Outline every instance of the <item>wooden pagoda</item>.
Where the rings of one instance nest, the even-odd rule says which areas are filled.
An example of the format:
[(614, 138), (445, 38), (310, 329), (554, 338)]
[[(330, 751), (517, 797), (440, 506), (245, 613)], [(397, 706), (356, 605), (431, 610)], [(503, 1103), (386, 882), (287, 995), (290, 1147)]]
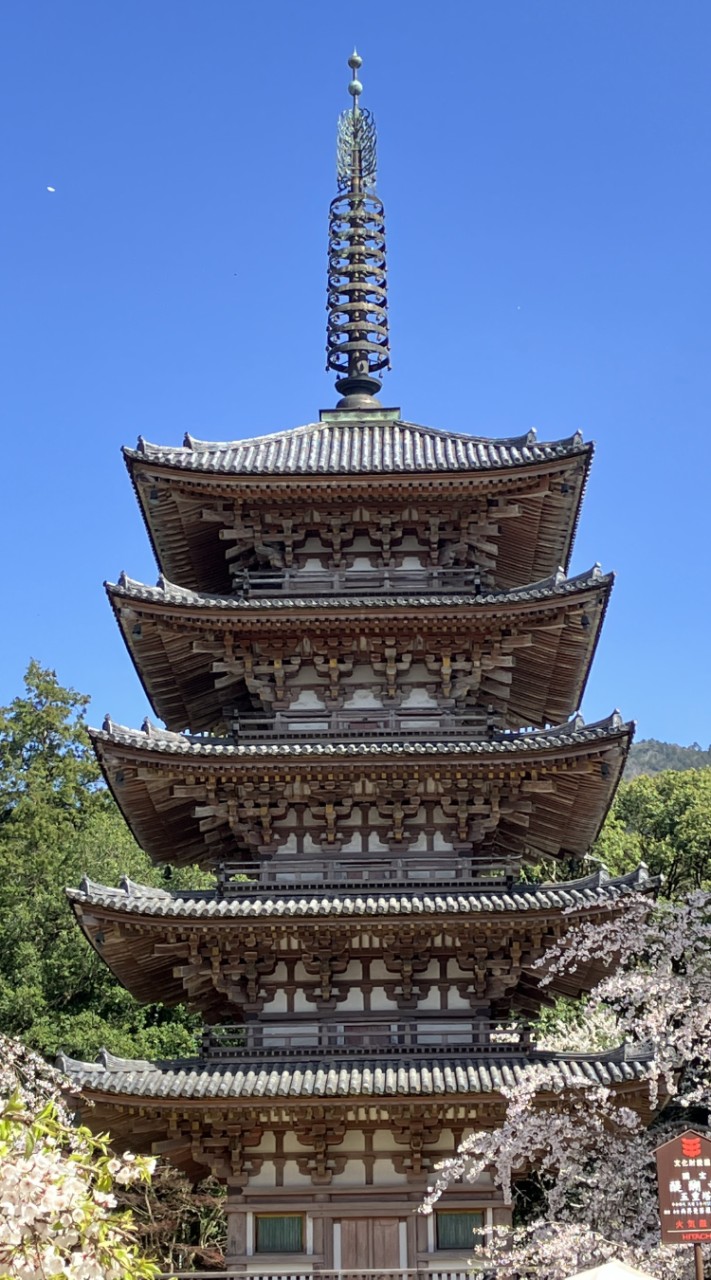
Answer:
[[(339, 194), (332, 206), (329, 266), (329, 363), (338, 375), (339, 405), (306, 427), (226, 444), (187, 439), (181, 449), (140, 443), (125, 456), (161, 572), (157, 588), (124, 578), (106, 588), (124, 640), (161, 727), (131, 730), (109, 721), (92, 736), (106, 779), (137, 839), (156, 863), (195, 864), (215, 872), (215, 890), (171, 893), (124, 881), (115, 889), (86, 881), (68, 894), (86, 937), (137, 1000), (187, 1004), (205, 1019), (201, 1053), (192, 1061), (149, 1063), (102, 1055), (98, 1063), (61, 1062), (94, 1104), (89, 1121), (131, 1144), (166, 1156), (195, 1179), (212, 1172), (228, 1186), (229, 1267), (275, 1274), (372, 1269), (446, 1272), (464, 1267), (477, 1234), (509, 1213), (487, 1180), (451, 1188), (433, 1219), (416, 1216), (431, 1169), (474, 1128), (497, 1123), (505, 1108), (500, 1091), (533, 1060), (555, 1060), (561, 1083), (590, 1078), (611, 1085), (639, 1110), (647, 1108), (644, 1063), (620, 1052), (590, 1057), (545, 1054), (531, 1045), (526, 1019), (541, 1008), (539, 957), (580, 919), (608, 919), (646, 877), (577, 876), (615, 793), (633, 731), (617, 716), (587, 726), (576, 716), (609, 598), (611, 579), (597, 568), (572, 579), (566, 573), (592, 450), (580, 437), (540, 443), (533, 434), (499, 441), (413, 425), (374, 399), (388, 355), (382, 208), (373, 191), (375, 146), (373, 120), (359, 105), (358, 56), (353, 54), (352, 106), (339, 123)], [(594, 967), (553, 981), (551, 995), (588, 990), (601, 974)], [(540, 883), (555, 865), (573, 879)]]

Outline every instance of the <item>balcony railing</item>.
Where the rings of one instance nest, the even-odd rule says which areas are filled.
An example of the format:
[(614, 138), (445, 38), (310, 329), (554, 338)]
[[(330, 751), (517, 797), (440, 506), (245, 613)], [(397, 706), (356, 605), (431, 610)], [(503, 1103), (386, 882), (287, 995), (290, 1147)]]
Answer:
[(316, 856), (265, 858), (259, 862), (254, 861), (222, 860), (217, 869), (217, 892), (224, 897), (249, 895), (255, 892), (290, 896), (333, 891), (340, 895), (366, 895), (381, 891), (391, 895), (415, 893), (419, 891), (442, 894), (507, 888), (520, 878), (521, 862), (517, 857), (499, 858), (468, 852), (464, 854), (429, 851), (408, 855), (393, 851), (372, 857), (342, 858), (335, 853)]
[(248, 1057), (284, 1059), (326, 1054), (342, 1057), (362, 1056), (365, 1050), (377, 1056), (425, 1056), (445, 1050), (447, 1055), (518, 1056), (528, 1053), (531, 1047), (530, 1030), (525, 1024), (506, 1024), (483, 1019), (475, 1022), (463, 1022), (461, 1028), (444, 1029), (443, 1023), (411, 1022), (356, 1022), (324, 1023), (299, 1029), (292, 1024), (286, 1027), (275, 1024), (223, 1024), (205, 1029), (202, 1040), (202, 1058), (211, 1061)]
[(404, 595), (451, 594), (480, 594), (482, 590), (490, 590), (488, 584), (482, 584), (482, 573), (474, 568), (444, 568), (430, 567), (412, 568), (393, 566), (364, 569), (350, 568), (305, 569), (253, 569), (236, 571), (233, 578), (234, 590), (245, 597), (283, 595), (287, 597), (322, 596)]
[(366, 709), (354, 711), (304, 710), (293, 709), (287, 712), (278, 711), (271, 716), (251, 713), (238, 715), (233, 724), (234, 736), (241, 742), (292, 740), (306, 741), (327, 739), (341, 741), (390, 738), (418, 740), (447, 739), (480, 739), (493, 740), (497, 731), (502, 732), (501, 726), (494, 723), (494, 718), (483, 709), (457, 713), (421, 710)]
[(444, 1269), (440, 1267), (403, 1269), (386, 1268), (365, 1270), (351, 1269), (325, 1270), (317, 1266), (305, 1270), (299, 1258), (301, 1266), (297, 1265), (291, 1270), (277, 1270), (251, 1265), (251, 1259), (247, 1266), (225, 1270), (174, 1271), (159, 1273), (158, 1280), (232, 1280), (243, 1280), (247, 1278), (257, 1280), (471, 1280), (472, 1272), (468, 1269)]

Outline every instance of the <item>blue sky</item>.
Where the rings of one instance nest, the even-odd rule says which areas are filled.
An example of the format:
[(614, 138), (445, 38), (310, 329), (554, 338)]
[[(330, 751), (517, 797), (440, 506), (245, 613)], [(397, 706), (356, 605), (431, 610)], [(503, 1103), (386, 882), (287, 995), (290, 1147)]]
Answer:
[(347, 58), (355, 41), (363, 57), (364, 105), (373, 109), (379, 126), (379, 190), (387, 214), (393, 366), (383, 397), (412, 421), (473, 434), (510, 435), (536, 427), (544, 439), (582, 430), (598, 446), (572, 568), (578, 572), (597, 560), (619, 575), (584, 709), (591, 720), (617, 707), (639, 721), (639, 735), (710, 743), (709, 588), (710, 106), (711, 6), (704, 0), (479, 0), (391, 0), (380, 6), (280, 0), (6, 0), (0, 21), (4, 148), (2, 194), (3, 502), (4, 596), (0, 703), (17, 693), (30, 655), (93, 697), (92, 716), (139, 724), (147, 708), (100, 586), (121, 571), (153, 583), (156, 570), (118, 449), (141, 434), (160, 443), (180, 443), (186, 429), (201, 438), (236, 438), (301, 425), (335, 402), (331, 379), (323, 372), (326, 220), (334, 185), (335, 123), (347, 99)]

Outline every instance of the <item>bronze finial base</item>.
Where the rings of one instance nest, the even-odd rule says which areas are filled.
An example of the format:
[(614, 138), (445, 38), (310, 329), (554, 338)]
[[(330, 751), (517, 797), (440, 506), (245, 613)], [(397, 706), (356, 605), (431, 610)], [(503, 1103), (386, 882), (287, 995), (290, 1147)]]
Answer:
[(360, 408), (369, 409), (382, 407), (381, 402), (376, 398), (375, 393), (381, 390), (381, 383), (378, 379), (361, 374), (361, 375), (343, 377), (336, 381), (336, 390), (343, 396), (336, 404), (336, 409), (355, 409)]

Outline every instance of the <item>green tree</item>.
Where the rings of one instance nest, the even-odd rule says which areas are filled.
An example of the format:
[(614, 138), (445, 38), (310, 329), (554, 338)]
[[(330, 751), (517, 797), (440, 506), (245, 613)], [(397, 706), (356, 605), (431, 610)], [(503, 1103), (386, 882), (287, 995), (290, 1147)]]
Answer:
[[(83, 875), (112, 884), (124, 873), (145, 884), (162, 884), (163, 874), (136, 845), (102, 779), (89, 743), (84, 720), (87, 697), (59, 684), (54, 672), (31, 662), (26, 674), (24, 692), (0, 711), (0, 1029), (51, 1057), (61, 1049), (75, 1056), (92, 1059), (102, 1044), (119, 1055), (166, 1057), (190, 1054), (195, 1045), (196, 1020), (183, 1009), (168, 1009), (160, 1005), (140, 1006), (122, 989), (84, 939), (73, 918), (64, 893), (65, 886), (78, 884)], [(205, 884), (204, 873), (176, 873), (172, 883)]]
[(664, 875), (662, 893), (672, 900), (693, 889), (711, 888), (711, 768), (683, 771), (667, 771), (648, 776), (641, 776), (621, 786), (594, 851), (613, 874), (624, 873), (644, 860), (651, 873)]

